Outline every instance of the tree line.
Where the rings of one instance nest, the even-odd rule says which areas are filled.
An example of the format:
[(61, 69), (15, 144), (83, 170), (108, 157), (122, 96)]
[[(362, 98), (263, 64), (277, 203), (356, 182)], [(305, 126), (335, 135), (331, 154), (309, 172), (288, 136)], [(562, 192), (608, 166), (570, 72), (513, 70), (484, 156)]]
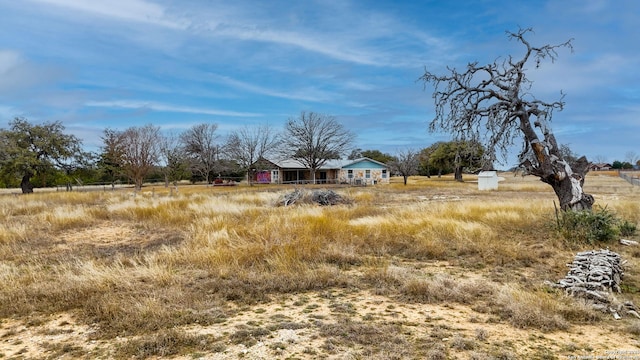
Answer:
[(97, 152), (83, 151), (81, 138), (65, 133), (65, 127), (59, 122), (33, 124), (23, 118), (16, 118), (10, 122), (8, 129), (0, 129), (0, 187), (20, 187), (23, 193), (31, 193), (35, 187), (43, 187), (64, 185), (69, 190), (80, 184), (104, 184), (131, 183), (139, 190), (147, 179), (161, 180), (168, 186), (182, 180), (201, 181), (208, 183), (226, 178), (246, 178), (250, 183), (252, 171), (259, 171), (259, 159), (296, 159), (311, 171), (312, 175), (329, 160), (340, 159), (346, 156), (351, 160), (367, 157), (390, 166), (392, 173), (404, 177), (419, 174), (428, 176), (454, 172), (461, 177), (463, 168), (473, 171), (481, 166), (480, 160), (484, 151), (482, 145), (462, 142), (439, 142), (421, 150), (399, 150), (395, 156), (378, 150), (363, 150), (352, 146), (355, 136), (332, 116), (311, 112), (302, 112), (298, 117), (288, 119), (282, 132), (268, 125), (245, 126), (231, 132), (226, 137), (220, 136), (216, 123), (203, 123), (194, 125), (182, 132), (162, 132), (160, 127), (150, 124), (120, 130), (105, 128), (101, 136), (102, 144)]
[[(640, 167), (640, 157), (636, 152), (630, 151), (625, 154), (625, 160), (614, 160), (611, 164), (611, 169), (622, 170), (628, 170)], [(602, 163), (605, 163), (605, 161), (598, 161)]]
[(130, 182), (139, 190), (146, 179), (160, 177), (168, 185), (186, 179), (211, 183), (214, 178), (248, 176), (251, 166), (262, 158), (294, 158), (311, 169), (317, 169), (329, 160), (339, 158), (345, 154), (351, 145), (355, 135), (346, 129), (332, 116), (310, 112), (302, 112), (299, 117), (288, 119), (284, 131), (279, 132), (268, 125), (246, 126), (232, 132), (226, 137), (220, 136), (216, 123), (203, 123), (195, 125), (180, 133), (162, 133), (160, 127), (151, 124), (130, 127), (124, 130), (106, 128), (101, 135), (102, 144), (98, 152), (83, 151), (81, 138), (66, 133), (60, 121), (34, 125), (24, 118), (14, 118), (7, 129), (0, 129), (0, 187), (20, 187), (23, 193), (32, 193), (35, 186), (43, 187), (65, 184), (69, 191), (75, 184), (90, 183), (105, 183), (113, 185), (122, 181)]

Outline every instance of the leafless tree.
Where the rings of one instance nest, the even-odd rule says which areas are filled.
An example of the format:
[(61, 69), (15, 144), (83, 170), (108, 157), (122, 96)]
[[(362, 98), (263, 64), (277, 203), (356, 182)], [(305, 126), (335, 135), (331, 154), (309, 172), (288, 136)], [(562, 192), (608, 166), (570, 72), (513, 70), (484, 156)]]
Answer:
[(278, 134), (268, 125), (261, 125), (252, 127), (246, 126), (230, 133), (225, 146), (225, 150), (229, 157), (237, 162), (243, 170), (247, 171), (247, 180), (251, 185), (251, 178), (249, 175), (250, 167), (256, 163), (259, 159), (267, 157), (268, 155), (276, 152), (279, 140)]
[(121, 155), (122, 167), (125, 174), (134, 182), (136, 190), (141, 190), (144, 179), (158, 162), (160, 149), (160, 128), (149, 124), (142, 127), (131, 127), (120, 133), (115, 133), (115, 139), (117, 139), (117, 150)]
[(593, 161), (598, 164), (608, 163), (607, 162), (607, 158), (603, 155), (596, 155)]
[(633, 151), (629, 151), (625, 153), (625, 160), (631, 164), (634, 165), (638, 163), (639, 159), (639, 158), (638, 154)]
[(160, 142), (160, 156), (162, 164), (162, 171), (165, 178), (165, 187), (168, 187), (171, 182), (176, 187), (178, 182), (187, 171), (188, 164), (186, 155), (183, 148), (178, 134), (174, 133), (169, 133), (161, 137)]
[(284, 155), (290, 158), (297, 160), (311, 170), (311, 174), (312, 182), (315, 183), (316, 171), (329, 160), (338, 159), (348, 150), (354, 138), (354, 134), (346, 129), (332, 116), (311, 112), (302, 112), (298, 118), (290, 118), (286, 124), (282, 147)]
[(545, 45), (538, 47), (531, 45), (525, 37), (532, 29), (520, 29), (517, 33), (507, 32), (509, 40), (515, 40), (524, 46), (524, 54), (518, 59), (511, 56), (505, 59), (498, 59), (490, 64), (481, 66), (476, 62), (468, 64), (464, 72), (459, 72), (454, 68), (449, 68), (449, 74), (440, 76), (427, 71), (420, 79), (427, 83), (433, 84), (436, 116), (430, 124), (430, 131), (440, 129), (451, 132), (459, 139), (480, 141), (484, 143), (491, 161), (495, 160), (495, 153), (500, 151), (505, 159), (509, 147), (513, 144), (516, 139), (523, 138), (523, 147), (519, 155), (520, 164), (528, 173), (536, 176), (553, 188), (563, 210), (590, 210), (594, 201), (593, 196), (583, 192), (584, 177), (588, 171), (589, 162), (582, 156), (572, 167), (561, 157), (555, 137), (549, 125), (554, 110), (562, 110), (564, 106), (562, 99), (554, 102), (545, 102), (534, 97), (529, 93), (532, 83), (527, 77), (528, 66), (540, 67), (542, 60), (549, 59), (553, 62), (558, 57), (557, 50), (561, 48), (568, 48), (572, 50), (571, 40), (557, 45)]
[(219, 155), (220, 150), (219, 137), (216, 132), (219, 125), (212, 123), (202, 123), (191, 127), (181, 135), (181, 140), (185, 153), (190, 157), (191, 169), (195, 173), (199, 174), (205, 178), (207, 185), (210, 181), (210, 174), (215, 170)]
[(406, 187), (407, 183), (408, 177), (417, 174), (419, 169), (420, 163), (420, 152), (412, 149), (405, 149), (397, 152), (395, 159), (390, 162), (389, 165), (392, 171), (403, 176), (404, 184)]

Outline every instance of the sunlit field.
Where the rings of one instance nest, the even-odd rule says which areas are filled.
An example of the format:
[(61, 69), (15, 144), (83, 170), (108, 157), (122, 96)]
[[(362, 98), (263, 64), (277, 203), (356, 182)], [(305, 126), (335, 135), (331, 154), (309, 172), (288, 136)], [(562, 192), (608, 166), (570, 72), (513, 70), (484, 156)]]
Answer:
[[(475, 176), (466, 176), (463, 184), (449, 177), (412, 177), (406, 187), (395, 177), (391, 184), (366, 187), (336, 187), (331, 189), (353, 201), (349, 204), (324, 207), (312, 204), (277, 206), (280, 197), (295, 189), (290, 186), (180, 187), (176, 190), (150, 185), (137, 194), (130, 189), (63, 192), (39, 191), (29, 196), (2, 194), (0, 202), (0, 358), (53, 359), (63, 358), (300, 359), (545, 359), (606, 355), (605, 349), (639, 349), (640, 320), (628, 317), (618, 320), (543, 284), (563, 278), (576, 251), (607, 248), (620, 253), (627, 262), (621, 300), (640, 304), (640, 248), (614, 242), (591, 245), (563, 241), (556, 228), (553, 190), (535, 178), (503, 174), (498, 191), (478, 191)], [(640, 189), (610, 174), (589, 173), (584, 189), (596, 196), (596, 203), (640, 227)]]

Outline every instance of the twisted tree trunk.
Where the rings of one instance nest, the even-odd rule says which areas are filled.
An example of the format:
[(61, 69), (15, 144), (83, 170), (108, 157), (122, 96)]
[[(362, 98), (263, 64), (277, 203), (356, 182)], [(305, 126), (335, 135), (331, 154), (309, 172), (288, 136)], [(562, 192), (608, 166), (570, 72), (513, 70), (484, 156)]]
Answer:
[(557, 171), (554, 176), (541, 179), (542, 181), (551, 185), (559, 200), (561, 208), (566, 211), (569, 210), (576, 211), (591, 210), (594, 202), (594, 197), (590, 194), (584, 193), (583, 189), (584, 179), (588, 170), (588, 160), (583, 156), (578, 160), (578, 164), (572, 168), (565, 163), (566, 168), (572, 171)]
[(589, 162), (583, 155), (572, 167), (562, 158), (555, 137), (546, 125), (546, 120), (538, 116), (538, 120), (533, 124), (541, 129), (544, 139), (540, 140), (531, 125), (529, 113), (523, 109), (520, 117), (520, 127), (533, 154), (532, 159), (525, 160), (521, 164), (527, 171), (552, 187), (558, 198), (562, 210), (581, 211), (585, 210), (590, 211), (594, 202), (593, 196), (583, 192), (584, 179), (588, 171)]

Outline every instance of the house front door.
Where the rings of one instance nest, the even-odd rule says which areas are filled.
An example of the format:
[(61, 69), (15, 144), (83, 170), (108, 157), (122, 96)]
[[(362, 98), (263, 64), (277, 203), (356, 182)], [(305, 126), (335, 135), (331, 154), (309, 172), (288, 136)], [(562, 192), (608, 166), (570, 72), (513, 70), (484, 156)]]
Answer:
[(323, 184), (327, 182), (327, 172), (325, 171), (321, 171), (319, 174), (319, 183)]

